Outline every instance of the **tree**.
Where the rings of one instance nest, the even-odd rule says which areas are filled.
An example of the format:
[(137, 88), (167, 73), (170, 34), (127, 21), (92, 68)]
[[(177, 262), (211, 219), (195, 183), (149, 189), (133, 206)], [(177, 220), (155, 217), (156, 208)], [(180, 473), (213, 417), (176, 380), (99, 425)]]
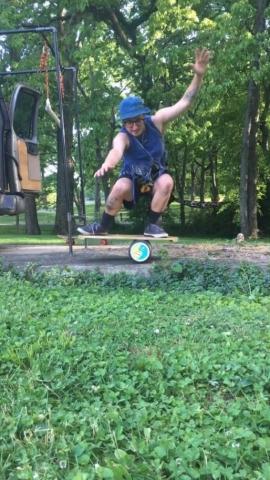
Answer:
[(39, 226), (37, 212), (35, 197), (35, 195), (30, 193), (25, 193), (25, 223), (26, 233), (30, 235), (40, 235), (41, 231)]
[(254, 78), (254, 74), (258, 73), (260, 69), (260, 45), (257, 44), (260, 42), (260, 35), (264, 33), (266, 28), (265, 13), (266, 8), (269, 3), (269, 0), (256, 0), (254, 3), (256, 10), (255, 20), (253, 30), (253, 35), (256, 41), (256, 48), (251, 65), (253, 67), (248, 83), (248, 88), (246, 112), (244, 126), (243, 140), (241, 158), (241, 172), (240, 195), (240, 215), (241, 231), (245, 237), (257, 238), (258, 233), (257, 216), (257, 166), (258, 162), (257, 149), (257, 140), (259, 113), (260, 95), (260, 88), (259, 81)]
[[(58, 28), (63, 65), (77, 65), (78, 72), (80, 99), (80, 117), (82, 130), (82, 145), (87, 191), (92, 198), (95, 192), (98, 206), (101, 194), (95, 184), (93, 174), (106, 155), (118, 125), (116, 117), (116, 106), (123, 96), (129, 93), (141, 95), (153, 110), (171, 104), (180, 98), (191, 78), (192, 74), (189, 64), (193, 61), (195, 48), (203, 45), (213, 50), (214, 55), (200, 95), (194, 106), (182, 119), (171, 124), (167, 132), (168, 160), (175, 177), (176, 188), (181, 204), (179, 215), (183, 226), (185, 220), (185, 208), (182, 203), (191, 197), (198, 198), (201, 189), (201, 198), (221, 199), (233, 203), (236, 213), (248, 211), (248, 223), (253, 223), (252, 234), (256, 231), (257, 199), (265, 193), (270, 176), (269, 160), (269, 107), (270, 103), (269, 72), (269, 0), (218, 0), (190, 2), (173, 0), (133, 0), (127, 3), (122, 0), (73, 2), (66, 0), (60, 0), (56, 3), (30, 2), (18, 0), (10, 3), (5, 10), (3, 19), (12, 27), (21, 20), (31, 16), (32, 21), (44, 25), (54, 25)], [(76, 176), (76, 159), (73, 122), (72, 94), (65, 106), (70, 166), (69, 182), (73, 199), (73, 168)], [(18, 50), (13, 43), (12, 48), (17, 61), (26, 62), (29, 49)], [(103, 180), (101, 187), (106, 196), (111, 183), (117, 174), (117, 170)], [(56, 153), (44, 143), (44, 156), (52, 163), (56, 163)], [(247, 125), (254, 124), (245, 144), (243, 130), (245, 117), (246, 121), (244, 131), (248, 132)], [(58, 219), (66, 223), (65, 211), (58, 208)], [(59, 168), (58, 185), (62, 182), (63, 176)], [(58, 193), (59, 203), (65, 192)], [(246, 182), (245, 170), (249, 178)], [(247, 114), (252, 111), (252, 117)]]

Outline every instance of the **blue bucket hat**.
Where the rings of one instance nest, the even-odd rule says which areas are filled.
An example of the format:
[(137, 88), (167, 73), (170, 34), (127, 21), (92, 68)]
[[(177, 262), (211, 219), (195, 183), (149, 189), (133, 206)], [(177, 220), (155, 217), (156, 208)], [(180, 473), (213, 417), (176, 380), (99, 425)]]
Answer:
[(121, 120), (124, 120), (134, 118), (141, 115), (147, 114), (151, 113), (149, 108), (145, 106), (143, 101), (140, 97), (136, 96), (129, 96), (120, 102), (119, 107), (119, 116)]

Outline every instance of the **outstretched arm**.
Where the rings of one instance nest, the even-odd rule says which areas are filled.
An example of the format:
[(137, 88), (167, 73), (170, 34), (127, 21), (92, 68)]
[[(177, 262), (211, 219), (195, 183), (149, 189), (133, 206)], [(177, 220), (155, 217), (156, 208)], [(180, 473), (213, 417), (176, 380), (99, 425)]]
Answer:
[(194, 72), (194, 76), (191, 83), (182, 97), (178, 102), (171, 106), (160, 109), (156, 113), (152, 118), (153, 121), (162, 132), (168, 122), (172, 121), (182, 114), (190, 107), (200, 88), (202, 83), (203, 77), (207, 69), (209, 61), (210, 55), (209, 50), (205, 49), (196, 49), (195, 62), (192, 67)]
[(116, 136), (113, 141), (113, 145), (111, 150), (109, 152), (104, 162), (99, 169), (95, 172), (94, 176), (97, 177), (103, 176), (105, 173), (112, 169), (119, 163), (123, 156), (124, 152), (128, 145), (128, 139), (125, 133), (120, 132)]

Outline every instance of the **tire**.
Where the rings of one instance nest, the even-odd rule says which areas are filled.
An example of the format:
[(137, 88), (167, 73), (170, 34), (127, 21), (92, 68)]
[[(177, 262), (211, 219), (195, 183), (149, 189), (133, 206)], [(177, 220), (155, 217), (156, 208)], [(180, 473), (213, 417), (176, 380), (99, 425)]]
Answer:
[(151, 258), (152, 248), (151, 244), (148, 240), (138, 241), (140, 240), (135, 240), (133, 241), (132, 241), (129, 247), (129, 255), (130, 259), (136, 263), (145, 263)]

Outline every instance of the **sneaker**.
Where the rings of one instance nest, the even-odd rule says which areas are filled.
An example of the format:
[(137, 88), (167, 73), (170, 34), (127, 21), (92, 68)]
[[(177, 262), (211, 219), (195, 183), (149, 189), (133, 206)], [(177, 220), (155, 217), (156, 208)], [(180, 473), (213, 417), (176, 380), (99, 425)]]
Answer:
[(168, 237), (168, 234), (163, 228), (156, 224), (148, 224), (145, 229), (144, 234), (146, 236), (154, 237), (159, 238)]
[(80, 234), (85, 235), (103, 235), (107, 233), (104, 229), (101, 224), (97, 222), (92, 222), (94, 223), (91, 223), (81, 227), (78, 227), (77, 230)]

